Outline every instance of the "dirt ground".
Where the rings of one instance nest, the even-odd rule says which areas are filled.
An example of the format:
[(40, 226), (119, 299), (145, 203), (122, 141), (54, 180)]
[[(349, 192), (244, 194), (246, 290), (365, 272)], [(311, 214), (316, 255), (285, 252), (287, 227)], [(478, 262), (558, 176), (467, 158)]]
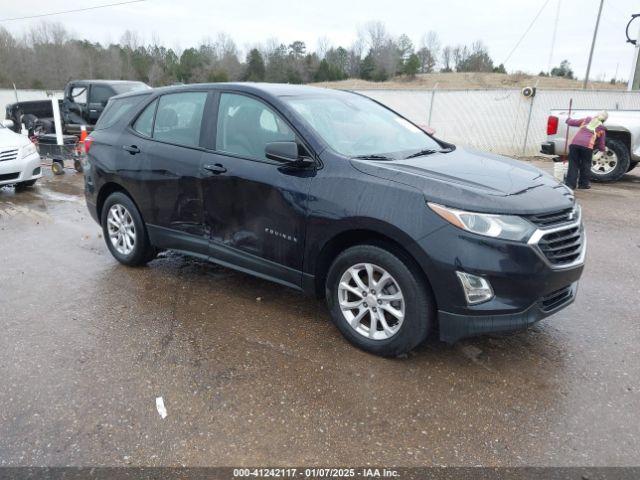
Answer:
[[(640, 293), (640, 172), (627, 175), (619, 183), (576, 192), (583, 207), (589, 242), (586, 266), (576, 303), (524, 333), (467, 340), (451, 346), (432, 341), (404, 359), (381, 359), (359, 351), (346, 342), (330, 322), (324, 304), (272, 283), (168, 252), (144, 268), (127, 268), (117, 263), (106, 250), (100, 230), (87, 213), (82, 196), (82, 176), (71, 171), (61, 177), (45, 177), (31, 191), (0, 190), (0, 465), (166, 465), (181, 466), (259, 465), (390, 466), (638, 465), (640, 461), (640, 339), (638, 298)], [(168, 414), (163, 420), (156, 409), (156, 397), (162, 397)]]
[[(385, 89), (409, 89), (418, 90), (438, 88), (440, 90), (454, 89), (458, 90), (475, 89), (495, 89), (520, 88), (537, 85), (538, 89), (582, 89), (582, 83), (577, 80), (570, 80), (558, 77), (539, 77), (522, 73), (506, 74), (473, 72), (467, 73), (444, 73), (420, 74), (414, 78), (396, 77), (386, 82), (372, 82), (359, 79), (351, 79), (334, 82), (321, 82), (314, 85), (323, 87), (356, 90)], [(612, 84), (608, 82), (589, 82), (589, 89), (604, 90), (626, 90), (626, 84), (620, 83)]]

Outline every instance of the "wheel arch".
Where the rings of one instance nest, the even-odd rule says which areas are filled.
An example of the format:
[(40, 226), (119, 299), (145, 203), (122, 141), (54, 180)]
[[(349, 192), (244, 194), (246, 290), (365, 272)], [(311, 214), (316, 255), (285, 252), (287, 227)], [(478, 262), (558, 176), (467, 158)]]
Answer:
[(116, 182), (111, 181), (104, 184), (99, 190), (96, 202), (96, 208), (98, 220), (102, 218), (102, 209), (104, 204), (106, 200), (112, 193), (117, 192), (121, 192), (131, 199), (141, 216), (142, 218), (142, 214), (138, 205), (135, 200), (125, 187), (120, 184)]
[(412, 241), (402, 244), (396, 239), (374, 228), (358, 228), (338, 232), (324, 244), (319, 252), (313, 269), (315, 294), (319, 298), (323, 298), (325, 294), (325, 283), (329, 269), (335, 258), (343, 251), (353, 246), (360, 245), (374, 245), (389, 251), (412, 266), (424, 281), (428, 288), (435, 307), (437, 310), (436, 299), (428, 274), (423, 266), (427, 259), (417, 251), (417, 244), (415, 249), (405, 245), (411, 245)]
[(612, 130), (606, 129), (606, 139), (613, 139), (622, 141), (625, 146), (631, 154), (631, 134), (628, 130), (624, 129), (616, 129)]

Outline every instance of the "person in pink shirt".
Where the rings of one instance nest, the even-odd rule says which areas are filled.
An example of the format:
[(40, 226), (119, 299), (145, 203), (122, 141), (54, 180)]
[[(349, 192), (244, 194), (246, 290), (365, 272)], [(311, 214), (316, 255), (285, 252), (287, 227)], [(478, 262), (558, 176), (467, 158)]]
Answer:
[(569, 162), (566, 180), (566, 185), (573, 189), (579, 188), (584, 189), (590, 189), (590, 172), (592, 164), (594, 147), (599, 149), (600, 155), (606, 151), (605, 143), (606, 131), (604, 124), (608, 117), (608, 113), (604, 110), (594, 117), (588, 117), (581, 119), (574, 119), (568, 118), (566, 122), (569, 127), (580, 127), (578, 131), (572, 140), (569, 149)]

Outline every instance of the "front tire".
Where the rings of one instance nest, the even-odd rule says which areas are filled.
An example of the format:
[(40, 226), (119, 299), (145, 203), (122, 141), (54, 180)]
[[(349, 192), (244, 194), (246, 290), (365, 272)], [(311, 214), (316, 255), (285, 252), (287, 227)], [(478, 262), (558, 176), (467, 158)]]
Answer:
[(630, 153), (628, 149), (622, 141), (617, 139), (606, 139), (606, 150), (600, 160), (593, 159), (591, 173), (591, 180), (598, 182), (614, 182), (618, 180), (629, 170), (630, 164)]
[(374, 245), (358, 245), (345, 250), (334, 261), (329, 270), (326, 285), (326, 298), (332, 319), (345, 338), (360, 349), (380, 356), (393, 357), (405, 354), (423, 342), (427, 337), (435, 318), (434, 306), (429, 287), (416, 266), (408, 259), (403, 259), (387, 250)]
[(138, 266), (146, 264), (156, 256), (157, 250), (150, 244), (147, 231), (139, 211), (131, 199), (125, 194), (121, 192), (114, 192), (106, 199), (101, 211), (101, 223), (106, 244), (111, 253), (120, 263), (130, 266)]
[(26, 188), (34, 186), (37, 181), (37, 179), (33, 179), (31, 180), (17, 183), (15, 186), (16, 190), (22, 190)]

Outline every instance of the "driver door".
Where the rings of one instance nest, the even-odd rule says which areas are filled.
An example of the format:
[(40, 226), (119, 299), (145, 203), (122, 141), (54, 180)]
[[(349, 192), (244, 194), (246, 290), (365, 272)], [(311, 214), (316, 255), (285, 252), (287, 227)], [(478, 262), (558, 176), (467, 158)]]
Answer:
[(63, 101), (64, 110), (63, 115), (65, 124), (70, 125), (83, 125), (87, 123), (87, 112), (88, 90), (88, 85), (83, 83), (74, 83), (68, 87), (68, 91)]
[(258, 98), (238, 93), (223, 92), (219, 96), (215, 137), (211, 139), (212, 143), (202, 156), (204, 218), (210, 241), (210, 254), (213, 258), (289, 286), (299, 287), (301, 283), (309, 188), (315, 174), (315, 167), (300, 168), (266, 159), (264, 151), (267, 143), (279, 141), (298, 141), (300, 150), (304, 148), (294, 132), (276, 111)]

